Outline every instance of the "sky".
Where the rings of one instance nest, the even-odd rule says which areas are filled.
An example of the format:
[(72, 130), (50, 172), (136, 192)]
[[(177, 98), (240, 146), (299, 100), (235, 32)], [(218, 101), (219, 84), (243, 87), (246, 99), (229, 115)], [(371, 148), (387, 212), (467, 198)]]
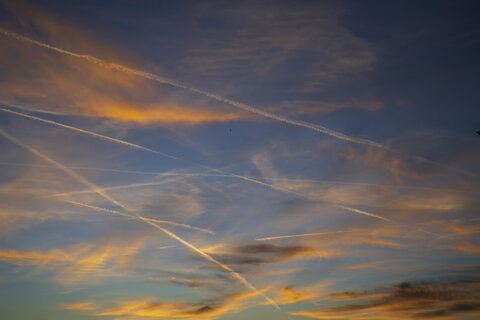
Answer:
[(475, 1), (89, 1), (38, 1), (0, 1), (0, 318), (23, 320), (109, 320), (198, 319), (202, 320), (423, 319), (472, 320), (480, 317), (480, 156), (479, 59), (480, 39), (479, 4)]

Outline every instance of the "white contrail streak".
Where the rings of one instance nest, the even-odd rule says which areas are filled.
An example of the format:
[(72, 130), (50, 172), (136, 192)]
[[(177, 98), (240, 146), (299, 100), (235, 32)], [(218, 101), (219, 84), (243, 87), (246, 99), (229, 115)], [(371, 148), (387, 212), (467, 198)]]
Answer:
[[(274, 190), (291, 193), (304, 197), (306, 195), (290, 189), (280, 188), (268, 183), (249, 177), (232, 173), (219, 169), (213, 168), (203, 165), (168, 154), (164, 153), (122, 140), (117, 139), (106, 136), (82, 129), (52, 121), (24, 114), (3, 108), (0, 107), (0, 111), (4, 111), (44, 122), (87, 134), (102, 138), (107, 140), (150, 152), (170, 158), (194, 164), (206, 169), (233, 177), (268, 187)], [(349, 211), (368, 216), (381, 219), (386, 221), (390, 220), (380, 216), (363, 211), (344, 206), (340, 206), (339, 207)], [(89, 187), (91, 191), (96, 189)], [(54, 166), (58, 166), (55, 163)], [(65, 167), (63, 168), (67, 169), (69, 168)]]
[(189, 86), (180, 82), (147, 72), (126, 67), (118, 64), (113, 63), (88, 55), (76, 53), (53, 46), (7, 30), (0, 29), (0, 33), (6, 36), (63, 54), (86, 60), (87, 61), (110, 69), (123, 72), (129, 74), (138, 76), (161, 83), (184, 89), (206, 96), (210, 98), (258, 115), (283, 122), (302, 127), (326, 134), (339, 139), (355, 143), (377, 147), (387, 149), (387, 147), (383, 145), (367, 139), (352, 137), (322, 126), (294, 119), (264, 111), (249, 105), (220, 96), (219, 95)]
[[(117, 169), (109, 168), (84, 167), (78, 166), (66, 166), (69, 168), (75, 170), (103, 171), (107, 172), (124, 173), (128, 174), (149, 175), (155, 175), (160, 177), (167, 176), (180, 176), (184, 173), (168, 172), (142, 171), (130, 170)], [(57, 167), (50, 165), (38, 165), (34, 164), (22, 163), (4, 162), (0, 161), (0, 165), (13, 166), (27, 167), (40, 168), (53, 168), (58, 169)]]
[(259, 241), (263, 241), (281, 239), (291, 238), (304, 237), (313, 237), (325, 235), (330, 234), (342, 233), (346, 233), (348, 231), (333, 231), (331, 232), (321, 232), (311, 233), (297, 234), (289, 235), (277, 236), (258, 238), (254, 240)]
[[(135, 219), (139, 217), (134, 215), (115, 210), (113, 210), (106, 208), (99, 207), (71, 200), (61, 199), (61, 201), (80, 206), (92, 209), (98, 211), (102, 211)], [(211, 230), (207, 229), (193, 226), (186, 224), (178, 223), (171, 221), (165, 220), (161, 220), (150, 218), (144, 217), (142, 216), (143, 219), (148, 220), (155, 223), (163, 224), (167, 224), (179, 227), (181, 227), (202, 232), (212, 234), (216, 234)]]
[[(207, 260), (215, 264), (224, 270), (230, 273), (246, 287), (252, 291), (257, 292), (259, 291), (251, 283), (238, 273), (228, 266), (218, 261), (197, 247), (161, 226), (139, 215), (105, 193), (102, 189), (63, 165), (45, 155), (39, 151), (27, 145), (0, 129), (0, 134), (21, 147), (29, 151), (48, 162), (56, 166), (63, 171), (71, 176), (79, 182), (84, 184), (96, 192), (100, 196), (126, 211), (137, 218), (147, 223), (171, 237), (197, 253)], [(266, 301), (277, 309), (281, 310), (277, 303), (264, 294), (260, 293)]]
[[(161, 181), (148, 182), (116, 186), (101, 188), (102, 191), (109, 191), (127, 189), (143, 187), (148, 186), (156, 186), (178, 181), (180, 179), (178, 178), (183, 178), (183, 176), (175, 178), (169, 179), (168, 179)], [(69, 196), (83, 194), (91, 194), (97, 192), (90, 189), (86, 189), (88, 190), (83, 190), (63, 193), (59, 193), (47, 196), (50, 197), (56, 197)]]
[[(45, 119), (31, 115), (26, 114), (0, 107), (0, 111), (2, 111), (14, 114), (20, 116), (47, 123), (72, 130), (82, 133), (87, 134), (107, 140), (122, 144), (138, 149), (146, 151), (157, 154), (159, 154), (159, 152), (152, 149), (148, 148), (132, 143), (122, 140), (114, 138), (100, 134), (64, 124), (54, 121)], [(167, 155), (165, 156), (172, 157)], [(1, 28), (0, 31), (1, 33)]]
[(346, 210), (368, 216), (383, 220), (389, 222), (396, 224), (400, 224), (404, 225), (402, 223), (389, 219), (378, 215), (361, 210), (338, 204), (334, 204), (338, 207)]
[(31, 112), (49, 114), (63, 116), (68, 114), (61, 112), (48, 110), (35, 108), (30, 107), (22, 105), (14, 104), (10, 103), (0, 102), (1, 105), (7, 105), (10, 107), (14, 107), (14, 108), (23, 110)]

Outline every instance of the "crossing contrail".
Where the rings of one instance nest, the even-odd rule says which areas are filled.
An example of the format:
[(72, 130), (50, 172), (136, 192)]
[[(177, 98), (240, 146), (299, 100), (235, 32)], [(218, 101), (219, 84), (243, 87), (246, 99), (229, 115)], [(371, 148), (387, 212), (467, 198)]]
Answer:
[[(32, 147), (25, 144), (21, 141), (11, 136), (2, 130), (0, 128), (0, 135), (2, 135), (9, 140), (55, 166), (66, 173), (79, 182), (84, 184), (93, 190), (99, 195), (113, 204), (123, 209), (140, 220), (145, 222), (176, 240), (197, 253), (207, 260), (215, 264), (224, 270), (232, 274), (232, 276), (238, 280), (251, 291), (258, 292), (258, 289), (256, 288), (247, 280), (244, 277), (228, 266), (218, 261), (202, 250), (172, 232), (157, 224), (141, 216), (110, 196), (97, 186), (83, 177), (79, 175), (74, 171), (68, 168), (62, 164), (54, 160)], [(260, 293), (266, 301), (277, 309), (281, 310), (277, 303), (262, 293)]]
[[(14, 114), (55, 125), (76, 131), (82, 133), (92, 135), (110, 141), (118, 143), (163, 156), (173, 159), (182, 161), (199, 166), (200, 167), (208, 170), (240, 179), (268, 187), (274, 190), (296, 194), (297, 196), (305, 197), (306, 195), (297, 191), (289, 189), (276, 187), (273, 184), (267, 183), (251, 177), (236, 174), (222, 170), (199, 164), (192, 161), (144, 147), (127, 141), (121, 140), (86, 130), (49, 120), (25, 114), (0, 107), (0, 111), (10, 112)], [(379, 219), (392, 222), (391, 220), (381, 217), (381, 216), (345, 206), (333, 204), (336, 206), (349, 211)], [(94, 188), (89, 187), (89, 189), (97, 193)], [(54, 166), (58, 167), (55, 163)], [(63, 168), (67, 169), (69, 168), (65, 167)]]
[(342, 140), (358, 144), (381, 148), (412, 159), (425, 162), (465, 174), (472, 175), (472, 173), (433, 161), (419, 156), (404, 154), (394, 150), (383, 144), (367, 139), (350, 136), (323, 126), (304, 121), (293, 119), (287, 117), (262, 110), (250, 105), (226, 98), (221, 96), (204, 90), (189, 86), (181, 82), (150, 73), (109, 62), (93, 56), (77, 53), (56, 47), (40, 41), (9, 31), (0, 28), (0, 34), (28, 43), (54, 51), (63, 54), (85, 60), (91, 63), (99, 65), (109, 69), (119, 71), (124, 73), (141, 77), (164, 84), (194, 92), (235, 107), (254, 114), (293, 125), (313, 130), (336, 138)]
[(192, 87), (178, 81), (143, 71), (106, 61), (96, 57), (84, 54), (80, 54), (53, 46), (43, 42), (9, 31), (0, 28), (0, 34), (28, 43), (54, 51), (63, 54), (85, 60), (91, 63), (99, 65), (109, 69), (119, 71), (124, 73), (141, 77), (164, 84), (194, 92), (235, 107), (254, 114), (293, 125), (313, 130), (336, 138), (342, 140), (358, 144), (380, 148), (415, 160), (424, 162), (472, 176), (472, 173), (446, 165), (418, 156), (405, 154), (398, 151), (394, 150), (387, 146), (368, 139), (350, 136), (323, 126), (304, 121), (293, 119), (287, 117), (262, 110), (250, 105), (226, 98), (216, 94), (200, 89)]
[[(80, 206), (88, 208), (99, 211), (102, 211), (135, 219), (137, 216), (126, 213), (120, 211), (104, 208), (83, 203), (71, 200), (61, 199), (61, 201)], [(215, 232), (211, 230), (203, 228), (192, 226), (187, 224), (177, 223), (172, 221), (155, 219), (151, 218), (141, 217), (152, 222), (162, 224), (167, 224), (179, 227), (181, 227), (202, 232), (211, 234), (215, 234)]]
[(323, 232), (309, 233), (297, 234), (289, 235), (277, 236), (258, 238), (254, 240), (259, 241), (263, 241), (281, 239), (291, 238), (304, 237), (313, 237), (325, 235), (330, 234), (340, 233), (344, 233), (348, 231), (333, 231), (331, 232)]

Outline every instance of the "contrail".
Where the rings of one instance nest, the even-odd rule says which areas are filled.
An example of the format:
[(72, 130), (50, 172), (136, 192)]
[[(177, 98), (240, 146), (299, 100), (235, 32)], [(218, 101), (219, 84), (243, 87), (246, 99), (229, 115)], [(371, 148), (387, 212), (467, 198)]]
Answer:
[[(0, 129), (0, 134), (11, 141), (57, 167), (78, 181), (84, 184), (93, 190), (99, 195), (113, 204), (123, 209), (132, 215), (159, 230), (196, 252), (207, 260), (215, 264), (224, 270), (230, 273), (246, 287), (252, 291), (259, 292), (251, 283), (238, 273), (228, 266), (218, 261), (197, 247), (161, 226), (143, 217), (132, 211), (124, 205), (111, 197), (94, 184), (58, 162), (50, 158), (39, 151), (27, 145)], [(266, 301), (277, 309), (281, 311), (280, 307), (272, 299), (261, 293), (262, 296)]]
[[(173, 159), (182, 161), (200, 166), (202, 168), (206, 169), (233, 177), (265, 186), (274, 190), (292, 193), (304, 197), (305, 195), (290, 189), (280, 188), (274, 186), (274, 185), (249, 177), (232, 173), (219, 169), (213, 168), (190, 161), (185, 159), (151, 149), (135, 144), (122, 140), (117, 139), (82, 129), (52, 121), (29, 115), (24, 114), (0, 107), (0, 111), (4, 111), (44, 122), (80, 132), (102, 138), (114, 142), (119, 143), (145, 151), (150, 152)], [(380, 216), (363, 211), (344, 206), (339, 206), (340, 208), (368, 216), (378, 218), (389, 222), (389, 220)], [(94, 190), (94, 188), (89, 188), (90, 190)], [(65, 167), (63, 168), (67, 169), (69, 168)]]
[(8, 105), (8, 106), (23, 110), (38, 113), (42, 113), (56, 115), (62, 116), (67, 115), (66, 113), (48, 110), (35, 108), (29, 107), (27, 106), (10, 103), (8, 103), (0, 102), (0, 104), (4, 105)]
[(110, 197), (100, 188), (86, 179), (79, 175), (74, 171), (52, 159), (35, 149), (25, 144), (21, 141), (11, 136), (2, 130), (0, 128), (0, 134), (12, 142), (29, 151), (39, 157), (55, 166), (71, 176), (91, 189), (104, 198), (121, 207), (123, 206)]
[[(129, 146), (138, 149), (146, 151), (157, 154), (159, 154), (159, 152), (152, 149), (148, 148), (132, 143), (122, 140), (114, 138), (100, 134), (64, 124), (54, 121), (45, 119), (31, 115), (26, 114), (0, 107), (0, 111), (2, 111), (14, 114), (20, 116), (47, 123), (72, 130), (86, 134), (92, 135), (100, 138)], [(166, 155), (165, 156), (172, 158), (172, 156)], [(1, 28), (0, 31), (1, 33)]]
[(308, 122), (292, 119), (279, 115), (264, 111), (255, 107), (236, 101), (196, 88), (187, 85), (180, 82), (147, 72), (112, 63), (90, 55), (80, 54), (53, 46), (48, 44), (4, 29), (0, 29), (0, 33), (6, 36), (41, 47), (66, 55), (82, 59), (95, 64), (114, 70), (141, 77), (164, 84), (194, 92), (238, 108), (248, 112), (253, 113), (268, 118), (317, 131), (345, 141), (387, 149), (387, 147), (383, 145), (367, 139), (352, 137), (325, 127)]
[(334, 231), (330, 232), (322, 232), (310, 233), (298, 234), (290, 235), (276, 236), (260, 238), (254, 239), (257, 241), (262, 241), (280, 239), (290, 238), (303, 237), (313, 237), (330, 234), (341, 233), (345, 233), (348, 231)]
[(400, 224), (405, 225), (401, 223), (384, 217), (371, 213), (357, 209), (342, 205), (338, 204), (335, 204), (335, 206), (353, 212), (368, 216), (383, 220), (389, 222), (396, 224)]
[[(138, 217), (127, 213), (119, 211), (106, 208), (99, 207), (71, 200), (61, 199), (61, 201), (80, 206), (88, 208), (99, 211), (102, 211), (127, 217), (134, 219)], [(167, 224), (179, 227), (181, 227), (202, 232), (211, 234), (215, 234), (215, 232), (211, 230), (203, 228), (192, 226), (187, 224), (177, 223), (172, 221), (164, 220), (160, 220), (151, 218), (143, 217), (142, 218), (150, 221), (161, 224)]]
[[(165, 172), (146, 171), (128, 170), (108, 168), (85, 167), (77, 166), (66, 166), (69, 168), (75, 170), (80, 170), (101, 171), (110, 172), (123, 173), (132, 174), (145, 175), (168, 176), (175, 176), (182, 175), (182, 173), (178, 173), (172, 172), (173, 173)], [(4, 162), (0, 161), (0, 165), (13, 166), (27, 167), (42, 168), (53, 168), (58, 169), (57, 167), (50, 165), (38, 165), (34, 164), (22, 163)]]
[[(149, 186), (154, 186), (166, 184), (171, 182), (175, 182), (179, 180), (178, 176), (177, 178), (168, 179), (161, 181), (148, 182), (116, 186), (101, 188), (102, 191), (108, 191), (126, 189), (142, 187)], [(89, 194), (97, 192), (90, 189), (86, 189), (88, 190), (83, 190), (63, 193), (59, 193), (47, 196), (50, 197), (56, 197), (69, 196), (83, 194)], [(183, 176), (179, 177), (183, 179)]]

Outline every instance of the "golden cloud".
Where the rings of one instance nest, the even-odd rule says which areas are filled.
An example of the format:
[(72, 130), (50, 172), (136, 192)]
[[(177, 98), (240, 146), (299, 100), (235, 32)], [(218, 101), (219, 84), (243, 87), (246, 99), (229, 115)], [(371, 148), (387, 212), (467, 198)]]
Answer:
[[(165, 90), (164, 86), (156, 85), (145, 79), (126, 74), (68, 56), (61, 55), (12, 39), (0, 36), (0, 44), (5, 50), (0, 51), (0, 57), (7, 67), (0, 78), (0, 95), (4, 104), (25, 104), (35, 108), (90, 117), (111, 119), (123, 122), (129, 122), (141, 125), (156, 124), (168, 125), (173, 124), (196, 125), (214, 122), (222, 122), (243, 119), (248, 116), (246, 112), (225, 107), (221, 110), (199, 102), (197, 97), (183, 94), (181, 98)], [(46, 42), (82, 53), (94, 55), (129, 66), (138, 66), (137, 62), (123, 54), (125, 50), (95, 39), (94, 34), (31, 5), (26, 10), (24, 5), (10, 3), (9, 8), (18, 21), (21, 21), (22, 33), (28, 34), (34, 31)]]

